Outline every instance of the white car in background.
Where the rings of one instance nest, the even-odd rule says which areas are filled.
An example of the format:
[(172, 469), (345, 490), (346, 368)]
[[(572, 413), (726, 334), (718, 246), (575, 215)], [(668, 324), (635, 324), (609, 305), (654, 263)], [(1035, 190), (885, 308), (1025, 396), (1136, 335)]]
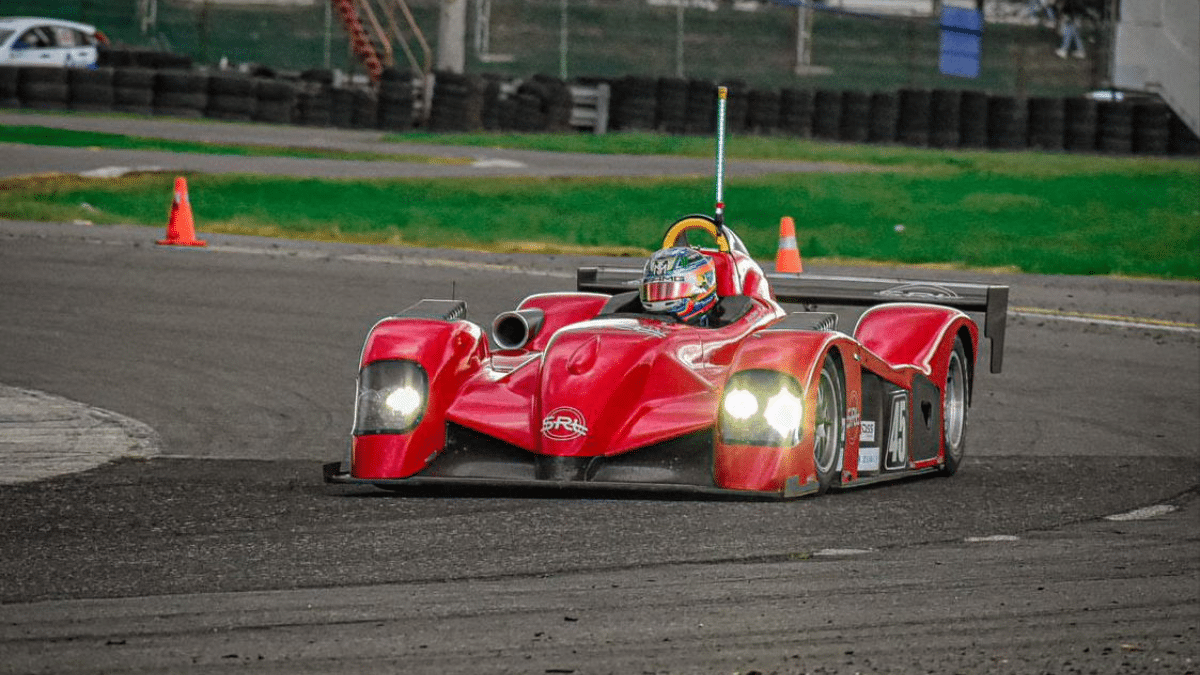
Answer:
[(107, 38), (93, 26), (76, 22), (49, 18), (27, 17), (0, 17), (0, 65), (75, 67), (96, 68), (98, 56), (97, 45), (107, 44)]

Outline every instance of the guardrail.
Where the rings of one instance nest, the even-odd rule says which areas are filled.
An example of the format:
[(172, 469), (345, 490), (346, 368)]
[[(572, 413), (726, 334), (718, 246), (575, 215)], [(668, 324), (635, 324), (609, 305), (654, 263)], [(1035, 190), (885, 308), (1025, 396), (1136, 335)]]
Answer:
[(599, 83), (594, 85), (573, 84), (569, 86), (573, 102), (570, 120), (570, 125), (577, 129), (589, 129), (596, 134), (604, 134), (608, 131), (609, 109), (611, 94), (611, 87), (606, 83)]

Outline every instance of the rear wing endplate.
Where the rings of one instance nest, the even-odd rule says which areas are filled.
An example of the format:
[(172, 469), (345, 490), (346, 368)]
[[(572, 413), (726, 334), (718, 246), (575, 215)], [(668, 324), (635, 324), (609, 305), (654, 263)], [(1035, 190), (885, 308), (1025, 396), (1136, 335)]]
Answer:
[[(956, 308), (965, 312), (976, 312), (984, 314), (983, 333), (990, 341), (990, 370), (994, 373), (1001, 373), (1008, 304), (1009, 287), (1005, 286), (955, 282), (936, 282), (878, 278), (775, 274), (768, 273), (767, 278), (777, 301), (810, 305), (867, 306), (892, 302), (914, 302), (934, 304)], [(637, 289), (642, 275), (641, 268), (601, 267), (582, 267), (577, 270), (577, 290), (613, 294)]]

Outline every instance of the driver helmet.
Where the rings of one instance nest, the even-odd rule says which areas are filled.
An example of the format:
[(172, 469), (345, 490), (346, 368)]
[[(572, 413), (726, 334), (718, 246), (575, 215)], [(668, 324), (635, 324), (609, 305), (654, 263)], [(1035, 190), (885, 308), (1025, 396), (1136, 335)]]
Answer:
[(640, 291), (641, 303), (646, 312), (668, 314), (683, 322), (698, 323), (717, 302), (715, 269), (713, 261), (694, 248), (674, 247), (656, 251), (645, 265)]

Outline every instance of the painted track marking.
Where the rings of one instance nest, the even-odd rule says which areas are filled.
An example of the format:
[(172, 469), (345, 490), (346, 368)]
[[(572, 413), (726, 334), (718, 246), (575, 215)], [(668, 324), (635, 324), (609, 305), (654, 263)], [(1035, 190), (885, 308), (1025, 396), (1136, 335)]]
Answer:
[(1031, 307), (1011, 307), (1008, 315), (1014, 317), (1043, 319), (1138, 329), (1162, 330), (1200, 335), (1200, 324), (1165, 320), (1151, 318), (1056, 310)]

